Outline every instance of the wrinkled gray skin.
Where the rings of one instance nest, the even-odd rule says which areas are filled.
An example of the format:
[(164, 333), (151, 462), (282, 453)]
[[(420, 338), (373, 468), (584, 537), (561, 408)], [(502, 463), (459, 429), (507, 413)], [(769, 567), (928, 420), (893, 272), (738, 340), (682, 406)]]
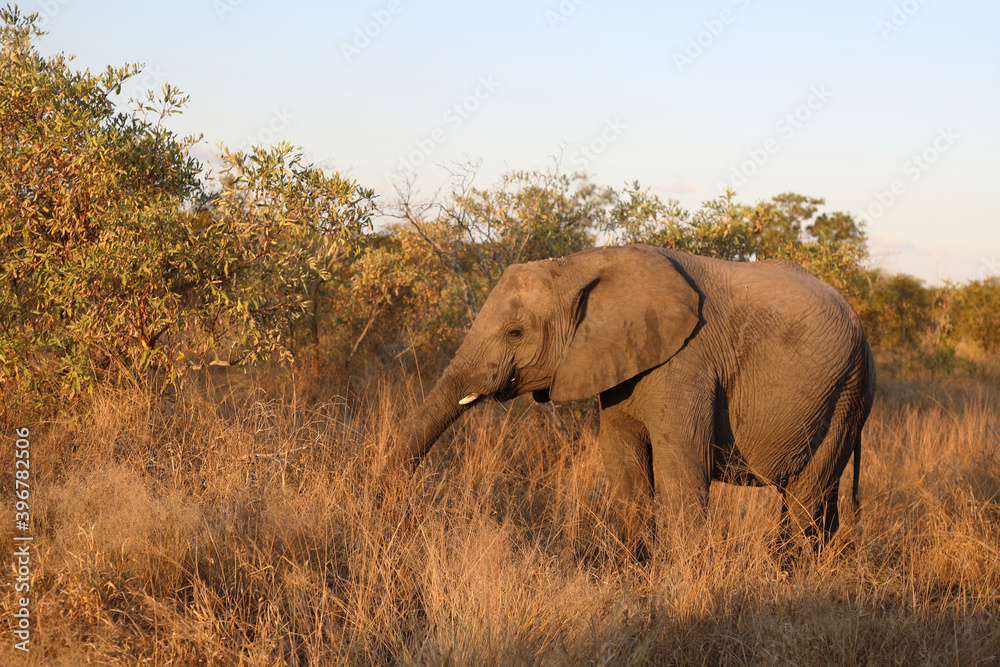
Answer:
[(854, 454), (856, 504), (861, 431), (872, 405), (876, 370), (857, 315), (837, 291), (794, 263), (777, 260), (750, 263), (728, 262), (642, 245), (584, 251), (564, 258), (510, 266), (493, 290), (453, 360), (418, 411), (407, 421), (393, 459), (416, 466), (442, 432), (464, 411), (489, 396), (501, 401), (531, 391), (537, 401), (564, 401), (599, 395), (601, 410), (600, 447), (613, 490), (623, 541), (631, 548), (638, 547), (652, 510), (653, 492), (670, 505), (705, 507), (711, 480), (777, 488), (783, 499), (782, 524), (826, 540), (838, 529), (838, 483), (849, 458)]

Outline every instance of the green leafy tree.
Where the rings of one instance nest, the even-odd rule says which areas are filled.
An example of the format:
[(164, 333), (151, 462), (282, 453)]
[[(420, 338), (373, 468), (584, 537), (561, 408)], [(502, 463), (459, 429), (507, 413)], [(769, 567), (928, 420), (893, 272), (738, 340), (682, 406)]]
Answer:
[[(437, 364), (453, 351), (453, 346), (465, 330), (468, 312), (462, 297), (461, 287), (454, 275), (442, 270), (440, 262), (423, 237), (410, 226), (399, 225), (383, 234), (370, 237), (360, 253), (341, 266), (340, 273), (329, 282), (330, 288), (323, 302), (325, 309), (322, 349), (337, 361), (337, 368), (347, 370), (354, 359), (376, 360), (387, 365), (401, 358), (419, 357), (422, 363)], [(423, 227), (424, 233), (439, 237), (444, 230), (431, 225)]]
[(184, 315), (189, 322), (175, 321), (187, 338), (183, 347), (195, 364), (211, 355), (211, 363), (254, 363), (273, 353), (286, 358), (290, 357), (292, 325), (308, 316), (312, 342), (317, 342), (317, 302), (321, 289), (362, 246), (374, 212), (374, 192), (336, 174), (327, 175), (320, 169), (304, 162), (301, 150), (282, 142), (276, 146), (234, 152), (222, 149), (222, 190), (208, 197), (198, 214), (204, 214), (191, 234), (185, 258), (190, 269), (207, 280), (186, 283), (190, 312)]
[(788, 192), (774, 196), (769, 203), (767, 216), (762, 216), (758, 239), (758, 244), (765, 254), (771, 254), (783, 247), (798, 245), (801, 241), (804, 227), (815, 215), (819, 207), (825, 204), (824, 200)]
[(817, 217), (813, 223), (806, 228), (809, 233), (818, 243), (837, 243), (846, 242), (863, 246), (866, 242), (866, 237), (862, 225), (849, 214), (844, 212), (834, 212), (829, 214), (824, 213)]
[[(71, 70), (66, 56), (41, 57), (31, 43), (38, 36), (37, 15), (22, 16), (16, 8), (0, 9), (3, 60), (0, 65), (0, 160), (3, 176), (0, 180), (0, 310), (4, 312), (0, 348), (0, 383), (13, 377), (31, 377), (55, 363), (63, 383), (77, 392), (87, 381), (92, 353), (121, 346), (127, 339), (152, 347), (161, 332), (147, 315), (156, 305), (138, 294), (137, 284), (149, 281), (151, 272), (134, 271), (136, 263), (151, 268), (163, 264), (177, 238), (175, 234), (151, 234), (151, 227), (172, 230), (179, 214), (176, 204), (196, 190), (198, 166), (184, 151), (195, 139), (182, 140), (163, 128), (162, 121), (180, 109), (186, 99), (170, 86), (163, 88), (158, 110), (148, 103), (132, 114), (117, 113), (109, 96), (140, 68), (134, 64), (95, 75)], [(153, 121), (142, 114), (154, 112)]]
[[(617, 242), (626, 243), (640, 242), (728, 260), (749, 261), (778, 258), (791, 260), (801, 264), (848, 295), (858, 297), (862, 286), (862, 267), (867, 251), (863, 230), (848, 214), (840, 212), (820, 216), (808, 229), (813, 238), (809, 240), (803, 232), (804, 225), (814, 217), (824, 200), (786, 193), (767, 201), (751, 205), (738, 202), (733, 191), (703, 203), (700, 209), (692, 213), (673, 200), (663, 201), (636, 182), (615, 195), (615, 203), (610, 212), (608, 230)], [(844, 234), (827, 232), (834, 223)]]
[(310, 294), (340, 260), (358, 246), (370, 226), (373, 192), (302, 162), (301, 154), (286, 145), (236, 154), (223, 150), (223, 190), (208, 194), (198, 178), (202, 166), (187, 153), (197, 137), (179, 138), (164, 125), (188, 100), (169, 84), (127, 112), (117, 110), (111, 98), (140, 66), (129, 65), (97, 75), (73, 70), (64, 55), (43, 58), (34, 47), (38, 18), (9, 7), (2, 10), (0, 82), (0, 300), (0, 388), (15, 383), (44, 391), (66, 390), (72, 395), (118, 367), (160, 368), (173, 373), (188, 365), (258, 360), (274, 353), (288, 355), (290, 324), (307, 314)]
[(887, 275), (875, 270), (868, 305), (864, 318), (866, 333), (873, 345), (882, 349), (914, 352), (919, 349), (923, 338), (933, 321), (932, 311), (933, 303), (932, 295), (917, 278), (904, 274)]
[(994, 277), (981, 280), (974, 280), (960, 287), (954, 289), (954, 298), (951, 304), (950, 317), (952, 323), (951, 338), (956, 341), (966, 340), (977, 344), (986, 352), (995, 357), (1000, 355), (1000, 277)]
[(610, 212), (607, 230), (617, 243), (645, 243), (723, 259), (738, 260), (752, 260), (757, 253), (756, 233), (759, 229), (758, 210), (735, 201), (735, 194), (731, 191), (718, 198), (705, 202), (702, 208), (692, 214), (673, 199), (664, 201), (635, 182), (622, 191), (615, 193), (615, 202)]

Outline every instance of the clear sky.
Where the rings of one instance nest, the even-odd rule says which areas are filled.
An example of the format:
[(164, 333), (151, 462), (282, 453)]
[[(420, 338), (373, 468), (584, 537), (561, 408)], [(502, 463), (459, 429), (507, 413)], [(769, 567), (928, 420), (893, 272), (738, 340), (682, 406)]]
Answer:
[(128, 62), (145, 62), (146, 69), (125, 92), (171, 83), (191, 96), (189, 108), (170, 124), (180, 134), (205, 134), (199, 156), (210, 157), (216, 145), (292, 141), (323, 166), (345, 173), (389, 199), (400, 169), (414, 171), (419, 189), (432, 193), (447, 175), (440, 166), (470, 158), (482, 161), (480, 185), (488, 185), (506, 169), (543, 168), (559, 153), (566, 171), (587, 170), (597, 183), (619, 187), (634, 180), (693, 209), (729, 184), (748, 203), (788, 191), (825, 198), (829, 210), (846, 210), (866, 220), (876, 261), (889, 270), (911, 273), (932, 283), (1000, 275), (1000, 209), (995, 202), (1000, 151), (1000, 3), (984, 0), (847, 0), (835, 3), (779, 0), (716, 0), (701, 3), (588, 0), (487, 3), (410, 0), (314, 3), (243, 0), (179, 0), (168, 4), (91, 0), (30, 0), (19, 7), (45, 16), (41, 51), (75, 54), (77, 67), (98, 70)]

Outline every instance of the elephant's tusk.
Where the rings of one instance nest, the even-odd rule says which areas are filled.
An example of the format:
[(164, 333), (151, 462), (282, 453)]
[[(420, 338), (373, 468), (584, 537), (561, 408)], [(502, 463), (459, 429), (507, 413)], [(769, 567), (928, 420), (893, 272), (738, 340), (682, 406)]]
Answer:
[(481, 395), (477, 393), (472, 393), (463, 398), (459, 401), (459, 405), (465, 405), (473, 402), (478, 399)]

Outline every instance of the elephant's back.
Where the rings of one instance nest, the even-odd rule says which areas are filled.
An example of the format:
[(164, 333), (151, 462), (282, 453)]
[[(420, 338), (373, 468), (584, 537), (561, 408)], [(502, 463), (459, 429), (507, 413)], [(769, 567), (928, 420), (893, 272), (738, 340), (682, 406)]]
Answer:
[(754, 311), (765, 317), (793, 320), (811, 319), (825, 322), (828, 326), (843, 327), (843, 333), (861, 331), (860, 321), (850, 304), (837, 290), (808, 270), (790, 260), (774, 259), (751, 262), (732, 261), (700, 256), (669, 250), (662, 250), (665, 255), (679, 265), (702, 295), (707, 309), (717, 318), (725, 312), (740, 309)]

